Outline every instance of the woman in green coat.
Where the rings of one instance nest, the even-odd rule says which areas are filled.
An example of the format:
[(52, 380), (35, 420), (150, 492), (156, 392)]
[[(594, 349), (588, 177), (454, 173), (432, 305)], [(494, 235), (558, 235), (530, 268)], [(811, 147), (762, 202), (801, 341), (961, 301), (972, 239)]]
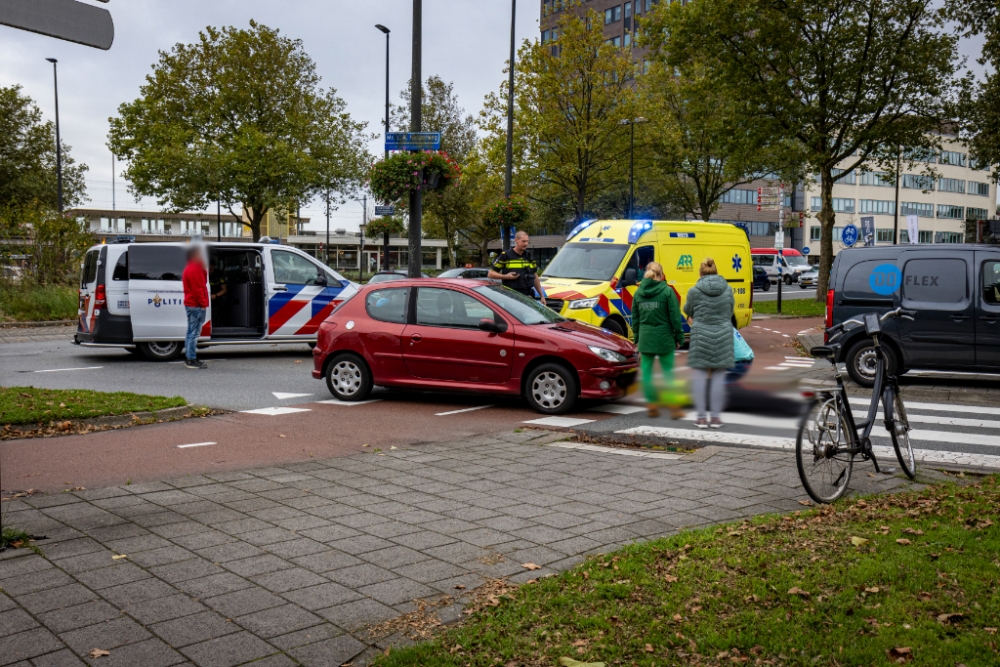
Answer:
[[(659, 413), (657, 406), (657, 390), (653, 376), (655, 359), (659, 358), (667, 384), (671, 381), (674, 362), (674, 352), (684, 341), (679, 305), (673, 289), (666, 283), (662, 266), (656, 262), (648, 262), (644, 276), (633, 298), (632, 313), (632, 324), (634, 339), (641, 357), (641, 370), (643, 387), (650, 417), (657, 417)], [(674, 419), (684, 417), (679, 405), (669, 405)]]
[(732, 289), (724, 277), (719, 276), (714, 259), (708, 258), (701, 264), (699, 281), (688, 291), (684, 309), (691, 327), (690, 343), (687, 363), (692, 375), (692, 389), (697, 414), (696, 427), (701, 428), (722, 428), (721, 414), (725, 398), (725, 387), (724, 382), (726, 370), (735, 365), (732, 321), (734, 304)]

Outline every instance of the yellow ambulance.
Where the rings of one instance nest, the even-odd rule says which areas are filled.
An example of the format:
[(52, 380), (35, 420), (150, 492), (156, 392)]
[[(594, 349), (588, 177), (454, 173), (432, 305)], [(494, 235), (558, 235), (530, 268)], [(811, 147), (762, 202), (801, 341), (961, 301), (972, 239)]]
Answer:
[[(739, 328), (747, 326), (752, 318), (752, 285), (753, 271), (748, 237), (745, 231), (731, 224), (701, 222), (634, 220), (591, 220), (579, 224), (569, 235), (565, 244), (540, 276), (548, 306), (564, 316), (604, 328), (624, 336), (631, 336), (632, 299), (649, 261), (657, 261), (663, 266), (667, 281), (674, 289), (683, 307), (687, 292), (698, 281), (700, 264), (707, 256), (714, 259), (719, 272), (731, 285), (735, 301), (733, 319), (734, 325)], [(685, 321), (684, 331), (690, 330)]]

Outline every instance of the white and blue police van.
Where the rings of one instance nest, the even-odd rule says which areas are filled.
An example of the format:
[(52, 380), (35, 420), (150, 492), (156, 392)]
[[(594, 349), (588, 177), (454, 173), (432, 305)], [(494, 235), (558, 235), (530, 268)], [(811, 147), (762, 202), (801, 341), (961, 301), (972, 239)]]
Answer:
[[(307, 254), (295, 248), (274, 243), (265, 238), (257, 243), (202, 243), (207, 258), (210, 306), (197, 346), (270, 343), (286, 344), (299, 343), (315, 344), (320, 323), (342, 302), (357, 292), (358, 286)], [(84, 347), (120, 347), (155, 361), (167, 361), (182, 357), (187, 324), (182, 279), (189, 243), (136, 243), (128, 237), (89, 248), (81, 267), (78, 326), (73, 342)]]

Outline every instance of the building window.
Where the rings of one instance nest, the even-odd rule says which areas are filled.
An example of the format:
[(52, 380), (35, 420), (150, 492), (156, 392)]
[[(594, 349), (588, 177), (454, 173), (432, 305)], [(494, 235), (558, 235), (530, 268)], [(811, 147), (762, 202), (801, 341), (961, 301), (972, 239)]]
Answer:
[(626, 32), (624, 36), (624, 46), (629, 48), (632, 42), (632, 37), (631, 33)]
[(970, 157), (969, 160), (969, 165), (970, 169), (974, 170), (989, 171), (991, 168), (989, 164), (985, 162), (981, 162)]
[(923, 162), (928, 163), (935, 163), (937, 160), (937, 155), (933, 150), (924, 148), (917, 148), (906, 152), (903, 157), (909, 161)]
[[(918, 236), (918, 243), (933, 243), (933, 232), (929, 231), (919, 231)], [(910, 243), (908, 232), (909, 231), (904, 229), (900, 231), (900, 243)]]
[(947, 164), (965, 167), (967, 163), (966, 160), (966, 155), (967, 154), (955, 151), (941, 151), (939, 160), (940, 164)]
[[(832, 197), (833, 211), (840, 213), (855, 213), (855, 200), (851, 198), (840, 198)], [(822, 202), (820, 197), (811, 197), (811, 211), (816, 212), (821, 211), (822, 207)]]
[(873, 172), (865, 171), (861, 173), (861, 185), (871, 186), (890, 187), (894, 186), (894, 180), (889, 177), (885, 172)]
[(938, 178), (937, 189), (942, 192), (965, 193), (965, 181), (961, 179), (943, 178)]
[(934, 232), (934, 243), (964, 243), (964, 236), (962, 233), (954, 232)]
[(989, 196), (990, 188), (989, 183), (981, 183), (972, 181), (968, 181), (968, 195)]
[(890, 200), (871, 200), (863, 199), (859, 201), (859, 213), (870, 213), (887, 215), (891, 215), (895, 213), (895, 202)]
[(605, 10), (604, 17), (604, 21), (605, 25), (607, 25), (620, 21), (622, 17), (621, 12), (621, 6), (617, 6)]
[(904, 174), (902, 178), (902, 188), (917, 189), (925, 191), (933, 191), (935, 186), (933, 178), (929, 176), (912, 174)]
[(966, 210), (966, 220), (986, 220), (989, 216), (988, 210), (984, 208), (968, 207)]
[(621, 36), (616, 36), (606, 40), (605, 43), (612, 46), (619, 47), (621, 46)]
[(894, 230), (886, 228), (876, 228), (876, 243), (893, 243)]
[(941, 205), (939, 204), (937, 208), (937, 218), (956, 219), (960, 220), (964, 219), (964, 207), (949, 205)]
[[(841, 178), (835, 182), (838, 184), (848, 184), (852, 185), (856, 183), (856, 175), (854, 171), (851, 171)], [(832, 175), (835, 179), (838, 175), (846, 173), (845, 170), (841, 169), (832, 169)]]
[(810, 241), (817, 242), (815, 241), (820, 241), (821, 237), (821, 226), (811, 226), (809, 235)]
[(934, 205), (929, 203), (907, 202), (902, 202), (900, 208), (900, 213), (903, 215), (917, 215), (921, 217), (934, 217)]
[(643, 63), (642, 68), (643, 74), (648, 74), (650, 68), (650, 64), (651, 64), (649, 60), (644, 60)]
[(757, 194), (756, 190), (742, 189), (738, 189), (734, 188), (723, 194), (720, 199), (720, 203), (744, 205), (756, 205), (757, 201)]

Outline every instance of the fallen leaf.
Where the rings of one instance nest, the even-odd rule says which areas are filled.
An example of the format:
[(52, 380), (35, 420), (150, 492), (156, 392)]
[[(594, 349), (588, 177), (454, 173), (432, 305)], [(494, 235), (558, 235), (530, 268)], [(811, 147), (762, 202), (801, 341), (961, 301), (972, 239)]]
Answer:
[(851, 536), (851, 543), (855, 546), (862, 546), (868, 543), (869, 541), (868, 539), (855, 536)]
[(486, 604), (495, 607), (499, 605), (500, 603), (499, 599), (493, 595), (489, 595), (486, 599)]
[(680, 614), (676, 614), (672, 616), (673, 620), (678, 622), (682, 621), (682, 617)]
[(800, 500), (797, 502), (801, 505), (806, 506), (813, 506), (812, 502), (808, 500)]
[(990, 634), (996, 634), (998, 630), (996, 627), (984, 627), (984, 631)]
[(929, 592), (920, 592), (917, 597), (921, 602), (928, 602), (933, 598)]
[(460, 590), (464, 590), (466, 587), (465, 585), (459, 584), (454, 586), (454, 589)]
[(585, 646), (588, 644), (588, 640), (584, 639), (580, 639), (575, 641), (571, 644), (571, 646), (576, 647)]
[(279, 434), (279, 437), (281, 438), (285, 438), (287, 437), (283, 434)]
[(606, 667), (604, 662), (582, 662), (569, 657), (560, 657), (559, 662), (562, 667)]
[(905, 528), (902, 532), (906, 534), (916, 535), (919, 536), (925, 534), (922, 530), (910, 528)]
[(369, 447), (370, 445), (366, 443), (367, 444), (363, 444), (362, 447)]
[(896, 539), (896, 543), (904, 546), (912, 544), (910, 540), (905, 538), (898, 538), (900, 539)]
[(810, 593), (798, 587), (792, 587), (788, 592), (789, 595), (796, 595), (801, 597), (806, 598), (810, 597)]
[(541, 569), (541, 566), (528, 562), (530, 563), (525, 563), (521, 565), (525, 569), (533, 571), (536, 570)]
[(650, 653), (654, 652), (654, 648), (651, 644), (647, 643), (644, 648), (646, 652)]
[(891, 649), (887, 649), (886, 653), (890, 660), (895, 663), (902, 664), (913, 661), (913, 652), (911, 647), (896, 647)]
[(398, 448), (395, 446), (390, 446), (390, 450), (395, 450)]
[(90, 657), (95, 659), (101, 657), (109, 656), (110, 652), (102, 649), (94, 648), (89, 653)]
[(114, 555), (111, 559), (116, 560), (126, 559), (128, 555), (122, 554), (118, 555)]
[(292, 362), (297, 364), (299, 363), (302, 363), (302, 360), (294, 360), (294, 362)]
[(954, 624), (959, 622), (964, 619), (965, 615), (961, 613), (944, 613), (937, 616), (937, 621), (941, 623), (950, 623)]
[(673, 583), (678, 581), (678, 577), (674, 576), (674, 575), (667, 574), (663, 576), (668, 583)]
[(875, 587), (871, 587), (865, 588), (865, 592), (868, 593), (878, 593), (880, 592), (880, 588), (876, 586)]

